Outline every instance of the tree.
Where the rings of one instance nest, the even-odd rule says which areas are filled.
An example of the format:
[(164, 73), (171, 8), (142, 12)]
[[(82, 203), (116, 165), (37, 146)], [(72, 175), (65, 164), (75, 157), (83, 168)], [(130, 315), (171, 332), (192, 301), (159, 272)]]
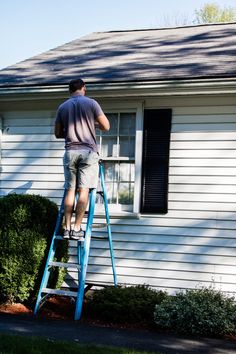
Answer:
[[(212, 2), (211, 4), (210, 2), (205, 4), (199, 9), (195, 9), (194, 14), (188, 14), (183, 12), (168, 14), (163, 14), (159, 21), (159, 27), (169, 27), (190, 26), (194, 24), (217, 23), (228, 22), (232, 22), (236, 21), (236, 7), (221, 7), (217, 4)], [(193, 17), (195, 13), (195, 18)]]
[(181, 13), (177, 12), (176, 13), (170, 14), (163, 14), (160, 20), (159, 21), (159, 26), (162, 27), (173, 27), (186, 26), (191, 24), (191, 20), (189, 20), (189, 15), (185, 13)]
[(221, 8), (220, 6), (215, 3), (207, 3), (201, 7), (200, 10), (195, 10), (196, 21), (194, 21), (198, 24), (208, 23), (231, 22), (236, 21), (236, 9), (232, 7), (225, 7)]

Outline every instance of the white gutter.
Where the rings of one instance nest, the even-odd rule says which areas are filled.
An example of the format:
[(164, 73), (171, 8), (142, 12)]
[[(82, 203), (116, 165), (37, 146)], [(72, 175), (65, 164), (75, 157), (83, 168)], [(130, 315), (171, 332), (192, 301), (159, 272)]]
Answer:
[[(169, 96), (197, 95), (216, 94), (236, 94), (236, 78), (208, 78), (206, 79), (180, 80), (154, 81), (133, 82), (101, 83), (95, 83), (87, 84), (88, 94), (94, 97), (111, 98), (119, 98), (127, 97), (136, 98), (137, 96), (142, 97)], [(17, 100), (21, 100), (24, 94), (24, 100), (37, 98), (40, 99), (46, 99), (63, 97), (68, 96), (68, 85), (53, 85), (52, 86), (10, 87), (0, 88), (0, 101)], [(40, 97), (36, 96), (40, 93)]]

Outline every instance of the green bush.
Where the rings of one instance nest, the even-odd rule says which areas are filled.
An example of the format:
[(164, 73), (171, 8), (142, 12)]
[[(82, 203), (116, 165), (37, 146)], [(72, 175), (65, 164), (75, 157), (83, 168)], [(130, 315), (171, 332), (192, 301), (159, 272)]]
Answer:
[(233, 297), (228, 297), (221, 292), (212, 288), (203, 288), (201, 289), (188, 290), (179, 293), (174, 296), (169, 296), (161, 303), (156, 305), (154, 315), (155, 322), (160, 327), (173, 330), (179, 333), (199, 335), (222, 335), (236, 333), (236, 305)]
[(122, 287), (109, 287), (99, 290), (95, 290), (91, 297), (88, 300), (86, 311), (88, 311), (90, 316), (95, 317), (103, 321), (108, 321), (114, 323), (146, 323), (150, 324), (153, 323), (153, 315), (155, 304), (160, 303), (167, 295), (165, 292), (152, 290), (148, 286), (138, 285), (140, 286)]
[(42, 272), (47, 251), (52, 237), (58, 212), (56, 204), (46, 198), (36, 195), (24, 195), (10, 194), (0, 198), (0, 213), (1, 217), (0, 224), (0, 297), (1, 301), (11, 301), (9, 302), (23, 301), (30, 298), (37, 282), (41, 281)]

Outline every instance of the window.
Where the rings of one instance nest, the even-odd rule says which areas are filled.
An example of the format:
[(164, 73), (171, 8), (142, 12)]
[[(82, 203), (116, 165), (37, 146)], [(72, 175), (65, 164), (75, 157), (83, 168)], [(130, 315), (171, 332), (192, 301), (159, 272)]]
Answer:
[(122, 113), (106, 113), (107, 116), (110, 122), (111, 127), (108, 132), (97, 131), (97, 140), (99, 145), (101, 158), (102, 157), (105, 170), (105, 179), (107, 195), (110, 206), (113, 205), (115, 210), (132, 210), (134, 195), (135, 165), (135, 145), (136, 123), (136, 113), (132, 112), (126, 112)]

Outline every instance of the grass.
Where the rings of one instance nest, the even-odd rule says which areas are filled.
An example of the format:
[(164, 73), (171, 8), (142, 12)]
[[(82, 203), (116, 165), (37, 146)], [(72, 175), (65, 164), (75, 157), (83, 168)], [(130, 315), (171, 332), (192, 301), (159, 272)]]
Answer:
[(104, 346), (86, 345), (82, 345), (77, 343), (65, 341), (56, 341), (38, 337), (31, 337), (15, 335), (0, 335), (0, 354), (61, 354), (149, 354), (146, 352), (142, 352), (134, 350), (128, 349), (109, 347)]

